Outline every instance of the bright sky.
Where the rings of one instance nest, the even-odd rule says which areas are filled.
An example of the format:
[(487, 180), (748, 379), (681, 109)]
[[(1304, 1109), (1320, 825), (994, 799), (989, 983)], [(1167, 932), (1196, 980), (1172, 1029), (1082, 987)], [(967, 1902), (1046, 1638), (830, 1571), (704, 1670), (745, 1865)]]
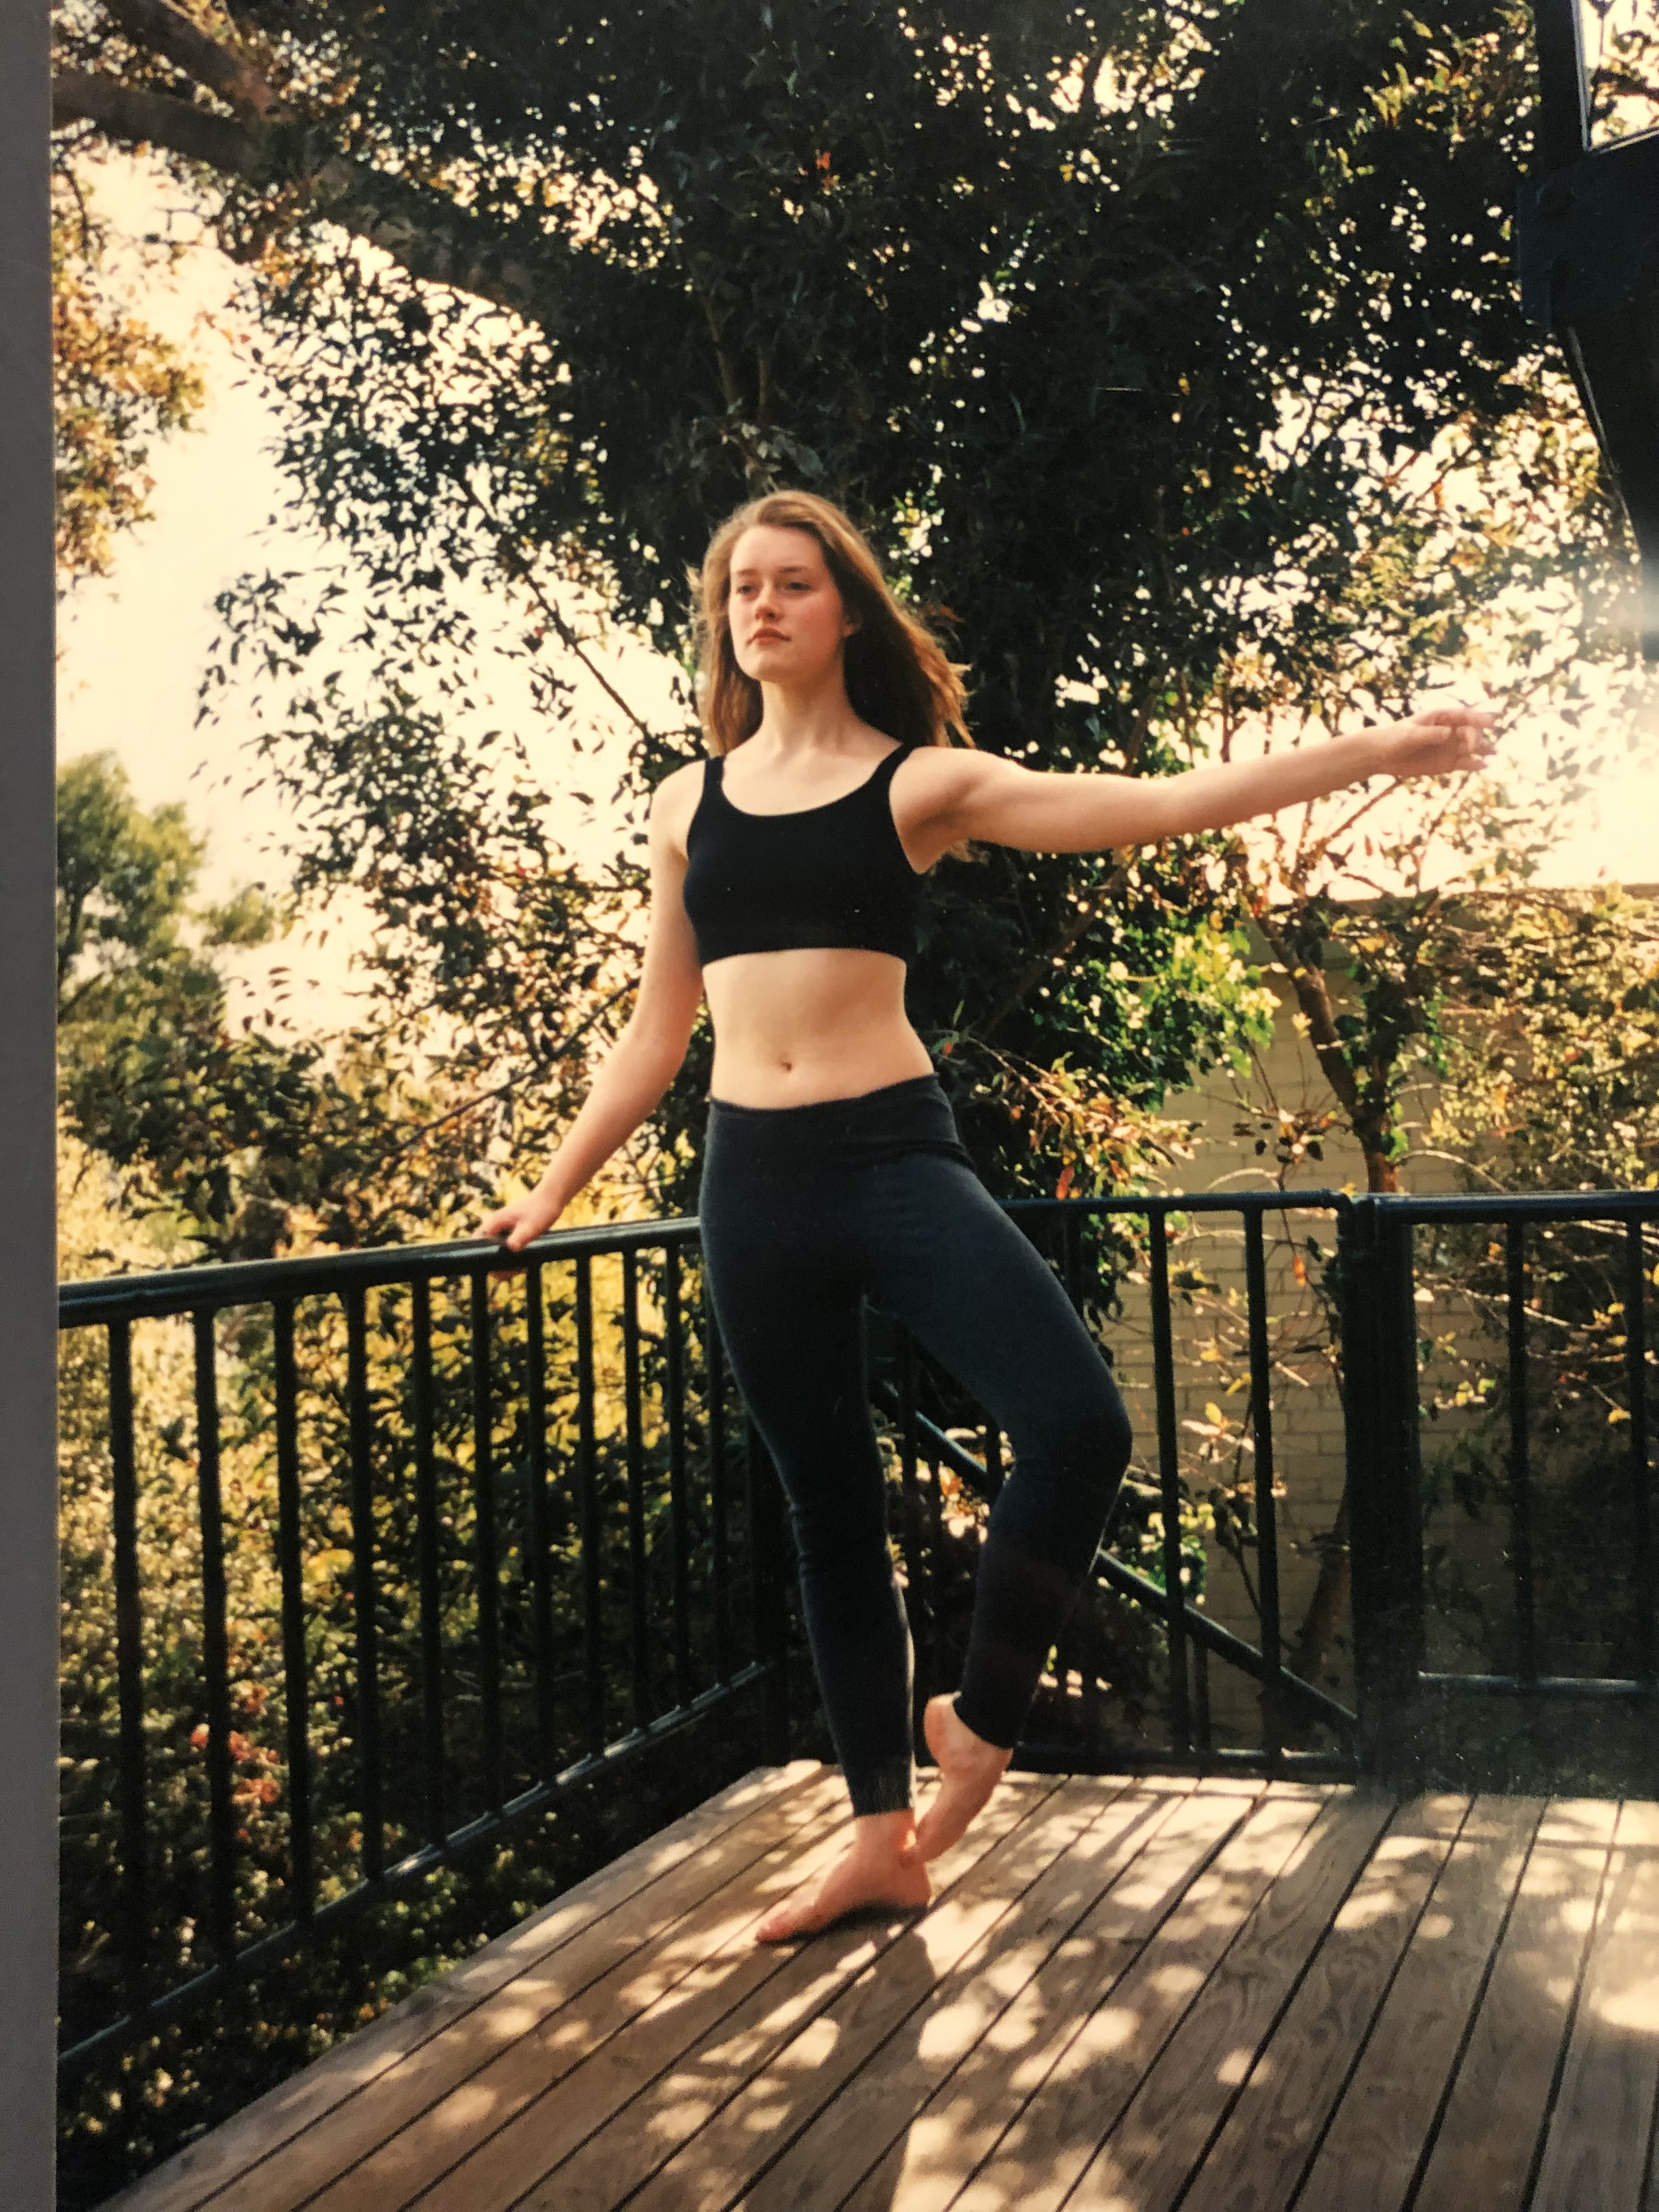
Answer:
[[(234, 881), (279, 876), (266, 849), (277, 825), (268, 802), (246, 800), (247, 724), (238, 696), (216, 726), (195, 726), (197, 687), (216, 626), (213, 598), (245, 569), (304, 565), (308, 549), (284, 524), (270, 529), (284, 489), (267, 452), (276, 433), (276, 419), (246, 378), (234, 344), (235, 270), (212, 249), (193, 252), (171, 289), (149, 289), (142, 309), (151, 322), (187, 346), (206, 371), (210, 397), (197, 431), (164, 441), (152, 452), (155, 519), (121, 542), (114, 578), (78, 589), (63, 617), (59, 732), (62, 757), (106, 748), (121, 758), (142, 804), (182, 799), (210, 843), (207, 890), (219, 896)], [(1568, 885), (1604, 879), (1647, 883), (1659, 878), (1659, 732), (1640, 754), (1611, 757), (1584, 812), (1552, 860), (1547, 880)], [(609, 738), (599, 754), (571, 758), (566, 737), (537, 720), (517, 672), (503, 664), (495, 690), (497, 716), (525, 738), (535, 771), (555, 798), (554, 833), (578, 856), (616, 845), (614, 818), (605, 803), (621, 744), (596, 686), (590, 691), (592, 735)], [(243, 981), (262, 994), (272, 967), (288, 966), (299, 987), (292, 1011), (302, 1021), (340, 1017), (351, 927), (344, 916), (326, 945), (294, 943), (239, 958)], [(121, 160), (102, 170), (96, 200), (122, 228), (155, 227), (163, 202), (140, 165)], [(612, 681), (652, 719), (665, 719), (666, 672), (644, 648), (621, 645), (606, 659)], [(1512, 730), (1506, 743), (1519, 758), (1540, 759), (1550, 732), (1535, 726)], [(582, 805), (572, 789), (591, 791), (598, 806)]]

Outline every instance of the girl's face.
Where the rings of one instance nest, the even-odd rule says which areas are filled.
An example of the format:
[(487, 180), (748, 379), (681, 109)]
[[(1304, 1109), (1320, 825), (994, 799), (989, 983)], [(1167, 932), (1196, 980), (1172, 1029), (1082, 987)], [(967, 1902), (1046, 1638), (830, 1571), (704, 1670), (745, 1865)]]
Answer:
[(781, 526), (757, 525), (743, 532), (732, 551), (727, 618), (738, 665), (750, 679), (790, 688), (811, 687), (822, 681), (838, 661), (846, 640), (860, 625), (850, 617), (816, 538), (808, 532)]

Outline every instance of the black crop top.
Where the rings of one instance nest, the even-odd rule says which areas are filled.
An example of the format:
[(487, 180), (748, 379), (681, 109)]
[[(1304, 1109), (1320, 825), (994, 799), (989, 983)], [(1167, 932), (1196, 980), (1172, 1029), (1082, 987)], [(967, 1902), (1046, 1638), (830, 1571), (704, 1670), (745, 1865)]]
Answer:
[(688, 831), (684, 896), (702, 966), (739, 953), (823, 947), (851, 947), (884, 951), (907, 962), (914, 956), (916, 914), (922, 878), (909, 865), (893, 821), (889, 793), (893, 769), (909, 748), (900, 744), (854, 790), (821, 805), (773, 815), (756, 815), (733, 806), (724, 793), (721, 758), (706, 762), (702, 793)]

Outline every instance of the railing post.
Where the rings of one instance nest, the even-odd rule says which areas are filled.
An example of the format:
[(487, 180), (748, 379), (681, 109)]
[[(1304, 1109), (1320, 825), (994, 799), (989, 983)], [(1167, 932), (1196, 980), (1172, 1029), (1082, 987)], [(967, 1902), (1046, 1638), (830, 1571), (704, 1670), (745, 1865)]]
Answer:
[(767, 1670), (762, 1688), (762, 1756), (768, 1765), (783, 1765), (788, 1758), (789, 1723), (787, 1669), (787, 1620), (785, 1578), (785, 1545), (780, 1486), (758, 1431), (751, 1419), (746, 1425), (747, 1510), (754, 1657)]
[(1414, 1307), (1412, 1301), (1411, 1224), (1370, 1196), (1352, 1202), (1339, 1218), (1345, 1436), (1351, 1521), (1352, 1613), (1359, 1759), (1364, 1773), (1389, 1778), (1406, 1767), (1423, 1656), (1424, 1611)]

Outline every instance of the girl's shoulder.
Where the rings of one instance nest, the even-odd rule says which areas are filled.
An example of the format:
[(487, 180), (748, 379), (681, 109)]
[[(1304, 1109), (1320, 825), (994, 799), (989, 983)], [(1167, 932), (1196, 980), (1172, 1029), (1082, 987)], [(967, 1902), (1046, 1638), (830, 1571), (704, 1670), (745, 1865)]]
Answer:
[(965, 746), (922, 744), (909, 746), (894, 769), (894, 783), (925, 806), (948, 806), (977, 787), (985, 775), (988, 765), (997, 757)]
[(671, 771), (653, 787), (649, 807), (649, 820), (653, 839), (663, 839), (684, 853), (686, 835), (703, 792), (708, 761), (700, 757)]

